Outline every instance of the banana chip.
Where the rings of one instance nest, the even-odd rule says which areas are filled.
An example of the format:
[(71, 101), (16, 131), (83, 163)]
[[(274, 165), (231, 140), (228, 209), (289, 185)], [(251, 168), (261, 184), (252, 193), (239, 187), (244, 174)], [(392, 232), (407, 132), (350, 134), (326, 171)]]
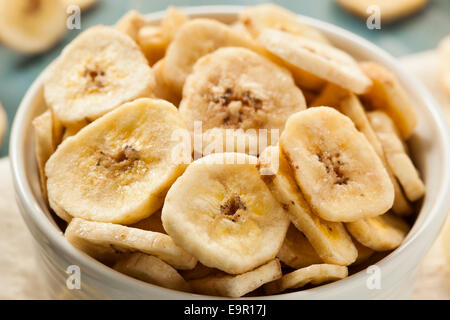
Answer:
[(144, 98), (124, 105), (87, 126), (70, 139), (65, 140), (47, 162), (46, 169), (48, 195), (55, 212), (59, 207), (72, 216), (96, 221), (131, 224), (146, 218), (162, 206), (165, 194), (173, 182), (184, 170), (191, 158), (191, 150), (190, 146), (174, 139), (173, 135), (180, 130), (186, 132), (184, 123), (175, 107), (166, 101)]
[(415, 201), (424, 196), (425, 188), (417, 170), (405, 150), (405, 148), (401, 140), (397, 134), (395, 125), (388, 115), (381, 111), (374, 111), (369, 113), (369, 118), (373, 127), (374, 128), (383, 147), (388, 164), (399, 181), (406, 195), (410, 201)]
[(167, 82), (164, 75), (164, 67), (165, 59), (161, 59), (156, 63), (152, 67), (154, 71), (155, 79), (155, 84), (154, 95), (158, 98), (168, 101), (172, 103), (176, 106), (178, 106), (182, 98), (177, 93)]
[(372, 218), (368, 218), (346, 224), (347, 229), (356, 240), (365, 246), (376, 251), (385, 251), (397, 248), (403, 241), (410, 228), (403, 220), (387, 212), (386, 214)]
[(315, 264), (319, 264), (323, 262), (308, 240), (295, 226), (291, 224), (289, 228), (282, 246), (280, 250), (277, 255), (277, 258), (286, 265), (292, 268), (297, 269), (309, 266)]
[(302, 287), (309, 283), (315, 285), (338, 280), (348, 277), (348, 271), (347, 267), (327, 264), (318, 264), (303, 268), (284, 275), (280, 279), (268, 284), (264, 286), (265, 291), (268, 295), (272, 295), (280, 293), (288, 289), (294, 289)]
[(270, 29), (266, 29), (258, 36), (258, 42), (267, 50), (288, 63), (313, 75), (325, 80), (336, 84), (358, 94), (366, 92), (370, 87), (372, 83), (370, 79), (362, 72), (353, 57), (342, 51), (329, 45), (312, 40), (293, 35), (286, 32)]
[(194, 292), (209, 295), (236, 298), (241, 297), (250, 292), (260, 287), (266, 283), (279, 279), (282, 275), (280, 264), (277, 259), (272, 261), (251, 271), (236, 276), (224, 275), (212, 276), (196, 280), (189, 281), (189, 283)]
[(125, 34), (131, 37), (134, 41), (138, 41), (138, 35), (141, 29), (148, 24), (148, 22), (145, 17), (135, 10), (132, 10), (128, 12), (116, 23), (115, 28)]
[[(292, 171), (288, 163), (283, 154), (279, 151), (278, 147), (267, 147), (259, 158), (260, 173), (266, 174), (262, 176), (274, 196), (282, 205), (295, 227), (304, 233), (315, 250), (322, 260), (327, 263), (342, 265), (349, 265), (354, 262), (357, 256), (357, 251), (345, 229), (342, 223), (325, 221), (319, 217), (313, 212), (296, 184)], [(268, 175), (266, 171), (272, 171), (273, 175)]]
[(140, 253), (136, 253), (116, 263), (113, 268), (117, 271), (148, 283), (154, 284), (163, 287), (176, 290), (188, 292), (190, 288), (188, 284), (178, 272), (173, 267), (161, 260), (153, 256)]
[(369, 104), (372, 108), (379, 109), (386, 112), (392, 119), (399, 130), (402, 138), (405, 140), (410, 137), (417, 123), (417, 116), (411, 102), (396, 76), (384, 67), (374, 62), (365, 62), (360, 64), (361, 68), (366, 75), (372, 80), (373, 84), (369, 91), (362, 96), (365, 102)]
[(65, 237), (77, 248), (91, 256), (107, 263), (113, 261), (117, 261), (124, 253), (137, 252), (141, 252), (155, 256), (178, 269), (193, 269), (198, 261), (191, 255), (176, 245), (168, 235), (160, 233), (108, 223), (95, 222), (74, 218), (69, 224), (65, 232)]
[(365, 217), (381, 215), (391, 208), (394, 200), (394, 189), (389, 177), (380, 159), (363, 134), (357, 131), (351, 120), (334, 109), (327, 107), (315, 107), (292, 115), (288, 120), (285, 129), (280, 138), (281, 149), (287, 158), (293, 170), (296, 181), (307, 201), (315, 213), (325, 220), (339, 222), (347, 222), (359, 220)]
[(262, 264), (274, 258), (279, 251), (288, 228), (289, 220), (281, 207), (261, 179), (256, 166), (257, 158), (243, 154), (225, 153), (227, 154), (214, 154), (200, 159), (192, 163), (181, 177), (177, 179), (170, 189), (166, 197), (162, 212), (162, 219), (164, 228), (177, 244), (198, 258), (200, 262), (206, 266), (224, 271), (230, 274), (239, 274), (249, 271)]

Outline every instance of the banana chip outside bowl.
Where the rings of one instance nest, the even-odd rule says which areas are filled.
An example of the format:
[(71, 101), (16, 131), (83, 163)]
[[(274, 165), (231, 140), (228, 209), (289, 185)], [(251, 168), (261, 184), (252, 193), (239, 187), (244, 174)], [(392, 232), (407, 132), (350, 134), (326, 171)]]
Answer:
[[(407, 298), (412, 288), (419, 264), (441, 229), (450, 204), (450, 145), (449, 130), (443, 113), (431, 95), (422, 84), (401, 67), (396, 59), (369, 42), (349, 32), (327, 23), (302, 16), (302, 22), (321, 30), (336, 47), (343, 49), (359, 60), (371, 60), (380, 63), (396, 74), (413, 102), (420, 121), (410, 143), (411, 153), (424, 179), (426, 186), (426, 195), (416, 222), (402, 245), (376, 264), (375, 273), (369, 273), (364, 270), (340, 281), (303, 291), (266, 297), (264, 299), (384, 299)], [(13, 126), (10, 144), (10, 154), (17, 201), (23, 217), (34, 239), (34, 246), (38, 254), (42, 276), (46, 281), (50, 297), (57, 299), (84, 298), (89, 299), (195, 299), (208, 297), (166, 289), (139, 281), (117, 272), (79, 251), (64, 238), (63, 234), (51, 217), (40, 188), (38, 168), (35, 161), (33, 140), (32, 119), (43, 111), (43, 85), (44, 71), (29, 88), (18, 110)], [(184, 8), (185, 13), (193, 17), (208, 17), (231, 23), (243, 8), (239, 6), (205, 6)], [(73, 266), (80, 267), (81, 288), (70, 290), (66, 284)], [(147, 16), (150, 21), (158, 21), (164, 16), (164, 12), (156, 12)], [(373, 286), (373, 276), (380, 278), (379, 287)]]

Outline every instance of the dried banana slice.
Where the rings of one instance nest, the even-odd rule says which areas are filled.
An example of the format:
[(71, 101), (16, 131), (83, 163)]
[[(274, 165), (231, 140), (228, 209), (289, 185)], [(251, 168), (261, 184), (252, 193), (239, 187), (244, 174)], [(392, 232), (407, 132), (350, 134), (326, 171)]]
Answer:
[(385, 154), (382, 146), (368, 119), (365, 111), (359, 99), (352, 93), (335, 85), (330, 83), (324, 89), (312, 104), (312, 106), (331, 106), (350, 118), (353, 122), (358, 130), (363, 133), (382, 161), (389, 175), (391, 181), (394, 187), (394, 193), (395, 193), (393, 206), (392, 208), (395, 213), (404, 216), (411, 214), (413, 211), (411, 207), (406, 199), (385, 158)]
[(288, 163), (283, 154), (279, 151), (278, 147), (267, 147), (261, 155), (259, 159), (260, 172), (264, 180), (276, 199), (280, 202), (287, 213), (291, 221), (299, 230), (303, 232), (317, 253), (324, 262), (332, 264), (345, 265), (349, 265), (354, 262), (357, 257), (357, 251), (350, 237), (341, 223), (337, 222), (329, 222), (322, 219), (313, 212), (304, 198), (293, 177), (293, 173)]
[(323, 262), (306, 237), (292, 224), (291, 224), (286, 235), (286, 237), (280, 250), (277, 255), (277, 258), (286, 265), (292, 268), (297, 269), (309, 266), (315, 264), (319, 264)]
[(206, 19), (194, 19), (184, 24), (180, 29), (166, 52), (166, 61), (164, 71), (168, 82), (176, 91), (181, 93), (185, 81), (187, 77), (191, 72), (196, 61), (203, 56), (216, 50), (221, 47), (233, 46), (236, 47), (245, 47), (256, 50), (257, 45), (244, 35), (226, 25), (214, 20)]
[(392, 206), (394, 198), (394, 189), (387, 172), (378, 156), (363, 134), (357, 131), (351, 120), (334, 109), (327, 107), (314, 107), (293, 115), (288, 119), (285, 129), (280, 138), (280, 146), (294, 171), (296, 181), (306, 199), (315, 213), (325, 220), (340, 222), (348, 222), (382, 214), (389, 210)]
[(385, 251), (397, 248), (403, 241), (410, 228), (402, 219), (387, 212), (386, 214), (372, 218), (368, 218), (346, 224), (347, 229), (356, 240), (365, 246), (376, 251)]
[(425, 187), (416, 168), (406, 152), (402, 142), (397, 134), (395, 125), (388, 115), (381, 111), (373, 111), (368, 114), (371, 123), (376, 132), (385, 152), (387, 162), (403, 188), (406, 195), (410, 201), (415, 201), (423, 197), (425, 191)]
[(160, 259), (153, 256), (140, 253), (136, 253), (116, 263), (113, 268), (117, 271), (142, 281), (167, 288), (186, 292), (190, 291), (190, 286), (174, 268)]
[(200, 262), (206, 266), (224, 271), (231, 274), (240, 274), (251, 270), (275, 257), (281, 246), (289, 224), (289, 219), (261, 179), (256, 166), (257, 158), (243, 154), (231, 153), (209, 155), (194, 162), (187, 168), (185, 172), (171, 187), (166, 197), (162, 212), (162, 219), (164, 228), (177, 244), (198, 258)]
[(141, 29), (148, 24), (147, 19), (134, 9), (128, 12), (116, 23), (115, 28), (125, 34), (131, 37), (134, 41), (138, 41), (138, 35)]
[(276, 260), (272, 260), (272, 261), (251, 271), (236, 276), (226, 275), (210, 276), (205, 278), (189, 281), (189, 283), (194, 292), (202, 294), (235, 298), (241, 297), (250, 292), (260, 287), (266, 283), (279, 279), (282, 275), (280, 263)]
[(300, 19), (294, 13), (274, 4), (263, 4), (256, 6), (249, 6), (240, 13), (239, 20), (247, 29), (253, 37), (257, 38), (264, 28), (269, 28), (287, 32), (316, 41), (324, 43), (330, 43), (321, 32), (302, 23)]
[(176, 106), (178, 106), (181, 100), (181, 96), (178, 95), (174, 89), (170, 87), (165, 79), (164, 72), (164, 67), (165, 59), (161, 59), (152, 67), (154, 71), (155, 79), (155, 84), (154, 95), (158, 98), (168, 101), (172, 103)]
[(49, 49), (53, 46), (63, 37), (67, 30), (66, 25), (66, 14), (64, 4), (59, 0), (13, 0), (0, 0), (0, 41), (14, 50), (29, 54), (33, 54), (40, 53)]
[[(193, 73), (187, 78), (183, 92), (183, 97), (179, 109), (190, 130), (194, 131), (194, 121), (201, 121), (203, 132), (214, 128), (229, 129), (278, 129), (280, 133), (284, 128), (285, 122), (291, 114), (306, 109), (306, 103), (301, 90), (296, 87), (292, 78), (288, 71), (276, 65), (267, 59), (247, 49), (234, 47), (232, 48), (221, 48), (212, 53), (201, 58), (195, 65)], [(258, 136), (260, 130), (252, 132)]]
[(181, 175), (191, 158), (191, 147), (173, 138), (174, 132), (187, 132), (184, 123), (175, 107), (167, 101), (144, 98), (124, 105), (87, 126), (70, 139), (65, 140), (47, 162), (45, 170), (47, 178), (48, 195), (54, 205), (73, 216), (96, 221), (131, 224), (149, 216), (162, 206), (165, 193), (176, 178)]
[(69, 242), (82, 251), (95, 258), (106, 263), (117, 260), (125, 253), (136, 252), (141, 252), (155, 256), (178, 269), (193, 269), (198, 261), (191, 255), (176, 245), (168, 235), (160, 233), (133, 228), (115, 224), (89, 221), (78, 218), (73, 218), (69, 224), (65, 232), (65, 236)]
[(167, 10), (164, 18), (161, 22), (161, 26), (163, 33), (167, 39), (169, 43), (174, 39), (176, 35), (183, 25), (189, 21), (189, 18), (181, 11), (175, 7), (169, 6)]
[(263, 30), (258, 38), (259, 43), (270, 52), (290, 64), (327, 81), (334, 83), (355, 93), (360, 94), (366, 92), (370, 87), (372, 83), (370, 79), (361, 71), (356, 61), (349, 55), (343, 51), (326, 44), (321, 43), (308, 39), (300, 37), (281, 31), (267, 29)]
[(53, 65), (44, 83), (44, 93), (47, 103), (58, 119), (65, 124), (69, 125), (85, 120), (92, 121), (126, 102), (142, 97), (151, 96), (154, 86), (154, 78), (153, 73), (138, 46), (132, 39), (116, 29), (102, 26), (97, 26), (87, 30), (80, 35), (65, 48), (60, 56)]
[(348, 271), (347, 267), (328, 264), (317, 264), (305, 268), (299, 269), (293, 272), (284, 275), (280, 279), (266, 285), (264, 287), (267, 294), (271, 295), (280, 293), (288, 289), (296, 289), (304, 286), (309, 283), (316, 285), (345, 278), (348, 276)]
[(359, 64), (364, 73), (372, 80), (373, 84), (369, 91), (362, 96), (362, 97), (372, 108), (379, 109), (386, 112), (393, 120), (396, 126), (399, 130), (402, 138), (406, 140), (411, 136), (417, 123), (417, 116), (408, 96), (404, 90), (396, 76), (386, 68), (374, 62), (366, 62)]
[(428, 2), (428, 0), (398, 0), (394, 1), (384, 0), (336, 0), (339, 5), (354, 14), (363, 18), (365, 18), (374, 13), (368, 9), (372, 6), (377, 6), (380, 11), (382, 23), (388, 23), (403, 18), (423, 8)]
[(57, 120), (52, 115), (51, 111), (48, 110), (33, 120), (32, 124), (34, 129), (35, 139), (35, 152), (40, 175), (42, 191), (45, 199), (47, 199), (47, 191), (45, 171), (45, 164), (50, 157), (55, 151), (59, 140), (61, 139), (62, 131), (62, 127)]
[(169, 44), (168, 40), (163, 32), (163, 30), (160, 26), (148, 25), (141, 28), (137, 36), (137, 42), (149, 63), (152, 66), (164, 57), (167, 48)]

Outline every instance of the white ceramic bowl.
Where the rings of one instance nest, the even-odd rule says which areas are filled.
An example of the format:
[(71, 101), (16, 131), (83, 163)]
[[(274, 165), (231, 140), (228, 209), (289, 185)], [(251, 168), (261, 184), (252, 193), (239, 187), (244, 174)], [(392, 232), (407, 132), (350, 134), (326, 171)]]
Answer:
[[(400, 66), (397, 60), (369, 42), (349, 32), (332, 25), (302, 16), (302, 21), (322, 31), (336, 46), (345, 50), (356, 58), (376, 61), (386, 66), (397, 75), (411, 98), (418, 116), (419, 124), (411, 141), (411, 151), (424, 179), (426, 186), (426, 195), (419, 215), (414, 226), (402, 245), (396, 250), (377, 263), (381, 274), (381, 289), (371, 289), (366, 285), (370, 275), (363, 270), (343, 280), (308, 290), (270, 297), (286, 299), (361, 299), (406, 298), (410, 292), (417, 270), (417, 266), (439, 233), (449, 207), (450, 163), (450, 149), (449, 132), (444, 115), (428, 91), (416, 79)], [(40, 188), (38, 172), (34, 156), (33, 137), (31, 120), (43, 110), (42, 81), (42, 74), (28, 90), (19, 108), (13, 126), (10, 147), (10, 154), (17, 199), (23, 217), (34, 239), (43, 275), (47, 281), (50, 297), (55, 298), (171, 299), (193, 299), (205, 297), (175, 291), (144, 283), (121, 274), (107, 267), (74, 248), (65, 238), (54, 222), (43, 200)], [(232, 6), (185, 7), (185, 12), (194, 17), (209, 17), (230, 23), (244, 7)], [(68, 290), (66, 283), (68, 275), (65, 270), (71, 265), (78, 265), (81, 271), (81, 290)], [(164, 11), (148, 15), (149, 20), (156, 22), (163, 17)]]

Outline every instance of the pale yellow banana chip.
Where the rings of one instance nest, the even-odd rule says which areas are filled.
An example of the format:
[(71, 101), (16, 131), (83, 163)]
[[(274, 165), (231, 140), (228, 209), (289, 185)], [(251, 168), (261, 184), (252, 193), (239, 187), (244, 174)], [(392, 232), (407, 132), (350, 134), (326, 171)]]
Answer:
[(450, 36), (447, 36), (447, 37), (440, 41), (439, 47), (438, 47), (440, 59), (440, 66), (441, 72), (440, 70), (442, 84), (446, 91), (448, 96), (450, 96)]
[(138, 36), (140, 29), (147, 25), (148, 23), (147, 19), (135, 10), (130, 10), (132, 11), (127, 12), (123, 17), (119, 19), (115, 26), (116, 29), (131, 37), (133, 40), (138, 41)]
[(366, 18), (374, 14), (374, 7), (379, 10), (381, 21), (381, 23), (387, 23), (407, 16), (423, 8), (428, 2), (428, 0), (397, 0), (393, 1), (387, 0), (336, 0), (343, 8), (360, 17)]
[[(205, 56), (198, 60), (194, 67), (193, 73), (187, 78), (183, 91), (183, 97), (179, 109), (190, 130), (194, 131), (195, 121), (201, 121), (203, 132), (214, 128), (244, 130), (244, 135), (247, 130), (251, 129), (253, 134), (259, 137), (260, 129), (277, 129), (279, 134), (284, 128), (285, 122), (291, 114), (306, 109), (306, 104), (302, 92), (295, 84), (289, 72), (256, 53), (244, 48), (221, 48), (210, 54)], [(270, 132), (267, 130), (267, 143), (272, 144)]]
[(282, 246), (280, 250), (277, 255), (277, 258), (286, 265), (292, 268), (297, 269), (309, 266), (315, 264), (319, 264), (323, 262), (306, 237), (291, 223)]
[(161, 28), (163, 29), (163, 33), (167, 39), (169, 43), (173, 40), (180, 29), (189, 19), (184, 13), (175, 7), (170, 6), (167, 10), (164, 18), (161, 22)]
[(263, 4), (256, 6), (249, 6), (240, 13), (239, 20), (248, 30), (253, 37), (257, 38), (264, 28), (269, 28), (287, 32), (316, 41), (324, 43), (330, 43), (321, 32), (302, 23), (300, 18), (294, 13), (274, 4)]
[(312, 104), (312, 106), (331, 106), (350, 118), (353, 122), (358, 130), (365, 135), (367, 139), (374, 149), (382, 161), (388, 173), (394, 188), (394, 201), (392, 209), (396, 213), (403, 216), (410, 215), (413, 211), (405, 197), (397, 181), (394, 176), (390, 167), (385, 158), (385, 154), (382, 146), (368, 119), (365, 111), (358, 98), (350, 92), (335, 85), (330, 83), (324, 89)]
[(184, 123), (175, 107), (167, 101), (144, 98), (126, 104), (88, 125), (74, 136), (64, 141), (50, 158), (46, 165), (45, 171), (47, 178), (48, 195), (52, 203), (72, 216), (97, 221), (130, 224), (146, 218), (162, 206), (165, 194), (173, 182), (184, 170), (191, 158), (191, 149), (189, 143), (175, 139), (173, 135), (180, 131), (187, 134)]
[(365, 246), (376, 251), (385, 251), (397, 248), (403, 241), (410, 228), (402, 219), (387, 212), (386, 214), (372, 218), (368, 218), (346, 224), (347, 229), (356, 240)]
[(358, 94), (366, 92), (370, 87), (372, 83), (370, 79), (362, 72), (353, 57), (342, 51), (329, 45), (293, 35), (286, 32), (269, 29), (265, 29), (258, 37), (258, 41), (264, 48), (288, 63), (327, 81), (331, 82)]
[(69, 224), (65, 232), (65, 237), (77, 248), (91, 256), (107, 263), (119, 259), (123, 253), (137, 252), (141, 252), (155, 256), (168, 263), (178, 269), (191, 269), (195, 267), (197, 261), (194, 257), (178, 246), (173, 241), (168, 235), (110, 223), (94, 222), (77, 218), (73, 218)]
[(203, 56), (216, 50), (221, 47), (233, 46), (238, 47), (245, 47), (257, 50), (257, 45), (244, 35), (226, 25), (214, 20), (206, 19), (194, 19), (184, 24), (177, 33), (166, 53), (165, 74), (168, 82), (176, 91), (181, 93), (185, 81), (187, 77), (191, 72), (196, 61)]
[(281, 149), (287, 158), (294, 172), (296, 180), (305, 198), (315, 213), (325, 220), (339, 222), (347, 222), (359, 220), (365, 217), (381, 215), (391, 208), (394, 200), (394, 189), (387, 172), (378, 156), (363, 134), (358, 132), (351, 120), (334, 109), (327, 107), (315, 107), (292, 115), (288, 120), (285, 129), (280, 138)]
[(178, 271), (171, 266), (160, 259), (153, 256), (140, 253), (135, 253), (124, 259), (117, 262), (113, 268), (117, 271), (142, 281), (171, 289), (182, 291), (190, 291), (190, 288), (188, 284), (178, 272)]
[(192, 163), (181, 177), (177, 179), (170, 189), (166, 197), (162, 212), (162, 219), (164, 228), (177, 244), (198, 258), (200, 262), (206, 266), (224, 271), (231, 274), (239, 274), (249, 271), (262, 264), (275, 258), (282, 244), (289, 224), (289, 220), (285, 213), (262, 180), (256, 167), (257, 158), (243, 154), (231, 153), (209, 155)]
[(137, 41), (140, 47), (148, 61), (151, 66), (153, 65), (164, 57), (167, 48), (169, 44), (167, 37), (165, 35), (161, 26), (148, 25), (141, 28), (137, 36)]
[(278, 147), (269, 147), (264, 150), (259, 159), (260, 172), (264, 180), (275, 197), (281, 204), (287, 213), (291, 221), (297, 229), (303, 232), (322, 260), (327, 263), (342, 265), (349, 265), (354, 262), (357, 256), (357, 251), (345, 229), (342, 223), (325, 221), (315, 214), (311, 209), (295, 181), (293, 172), (283, 154), (280, 152)]
[(373, 127), (374, 128), (383, 147), (388, 164), (399, 181), (406, 195), (410, 201), (415, 201), (423, 197), (425, 191), (425, 187), (416, 168), (406, 152), (401, 140), (396, 132), (396, 128), (393, 122), (387, 114), (381, 111), (374, 111), (369, 113), (369, 118)]
[(396, 126), (399, 130), (402, 138), (406, 139), (410, 137), (417, 123), (417, 116), (408, 96), (395, 75), (383, 66), (375, 62), (365, 62), (360, 64), (361, 68), (366, 75), (372, 80), (373, 84), (369, 91), (362, 96), (365, 102), (369, 104), (373, 108), (385, 111), (393, 120)]
[(190, 286), (194, 292), (209, 295), (236, 298), (241, 297), (260, 287), (266, 283), (279, 279), (282, 275), (280, 264), (277, 259), (272, 261), (251, 271), (241, 274), (233, 276), (227, 275), (210, 276), (205, 278), (189, 281)]
[(92, 121), (125, 103), (141, 97), (148, 97), (152, 94), (155, 82), (153, 73), (137, 44), (128, 36), (113, 28), (102, 26), (97, 26), (88, 29), (81, 34), (65, 48), (59, 58), (55, 61), (44, 82), (44, 96), (49, 107), (63, 124), (70, 125), (85, 120)]
[(309, 283), (315, 285), (338, 280), (348, 277), (348, 271), (347, 267), (328, 264), (317, 264), (304, 268), (300, 269), (284, 275), (280, 279), (266, 285), (264, 287), (267, 294), (272, 295), (280, 293), (288, 289), (295, 289), (300, 288)]
[(29, 54), (33, 54), (40, 53), (49, 49), (57, 43), (63, 37), (67, 30), (66, 23), (67, 18), (65, 8), (61, 0), (56, 0), (34, 1), (28, 0), (0, 0), (0, 41), (7, 46), (17, 51)]
[(155, 84), (154, 94), (156, 97), (161, 99), (166, 100), (172, 103), (176, 106), (178, 106), (181, 100), (181, 96), (178, 95), (176, 91), (172, 87), (168, 85), (164, 75), (164, 65), (165, 59), (161, 59), (156, 63), (152, 67), (154, 71), (156, 86)]

